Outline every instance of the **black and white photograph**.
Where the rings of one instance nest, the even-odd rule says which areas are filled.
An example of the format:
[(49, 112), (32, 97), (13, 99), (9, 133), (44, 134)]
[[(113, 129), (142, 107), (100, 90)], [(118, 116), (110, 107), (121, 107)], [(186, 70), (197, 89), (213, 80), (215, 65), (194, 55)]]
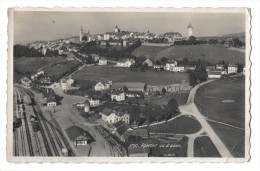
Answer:
[(18, 162), (33, 161), (79, 161), (83, 162), (122, 161), (126, 162), (137, 161), (198, 161), (245, 162), (249, 160), (250, 134), (250, 96), (249, 92), (250, 82), (250, 10), (246, 8), (196, 8), (138, 9), (118, 8), (114, 9), (90, 8), (56, 8), (51, 9), (31, 8), (10, 8), (8, 12), (9, 26), (8, 96), (7, 155), (9, 160)]

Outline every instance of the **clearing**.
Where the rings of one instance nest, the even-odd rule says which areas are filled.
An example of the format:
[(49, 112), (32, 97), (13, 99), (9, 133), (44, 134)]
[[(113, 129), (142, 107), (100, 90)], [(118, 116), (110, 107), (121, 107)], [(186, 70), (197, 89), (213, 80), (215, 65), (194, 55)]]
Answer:
[(213, 143), (212, 142), (209, 137), (205, 136), (201, 136), (203, 137), (197, 137), (194, 142), (194, 157), (221, 157), (218, 151), (215, 147)]

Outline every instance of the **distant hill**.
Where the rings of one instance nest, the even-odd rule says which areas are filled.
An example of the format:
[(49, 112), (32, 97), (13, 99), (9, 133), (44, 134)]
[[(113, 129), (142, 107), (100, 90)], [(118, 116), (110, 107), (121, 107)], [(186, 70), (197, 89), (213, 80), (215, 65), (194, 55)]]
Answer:
[(228, 38), (241, 38), (241, 39), (245, 38), (245, 32), (240, 32), (238, 33), (234, 33), (221, 36), (210, 36), (200, 37), (196, 37), (200, 40), (206, 40), (213, 39), (224, 40)]
[(235, 38), (241, 38), (245, 37), (245, 32), (238, 32), (240, 33), (236, 33), (225, 35), (221, 36), (223, 37), (225, 37), (232, 38), (230, 37)]

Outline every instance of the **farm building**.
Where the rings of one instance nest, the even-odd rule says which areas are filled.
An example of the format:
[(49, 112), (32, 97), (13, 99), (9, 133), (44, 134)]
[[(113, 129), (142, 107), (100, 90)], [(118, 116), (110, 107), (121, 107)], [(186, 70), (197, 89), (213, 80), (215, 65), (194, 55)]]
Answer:
[(77, 126), (72, 126), (68, 128), (65, 131), (67, 134), (69, 138), (73, 143), (75, 146), (82, 145), (87, 145), (92, 141), (92, 137), (91, 136), (88, 132), (81, 128)]
[(147, 85), (147, 91), (151, 93), (152, 92), (158, 92), (156, 91), (162, 92), (163, 88), (164, 90), (165, 88), (166, 92), (185, 92), (190, 91), (192, 87), (189, 85), (185, 83), (186, 84), (179, 84), (163, 85)]
[(130, 115), (128, 113), (121, 111), (116, 111), (112, 109), (104, 108), (106, 109), (104, 109), (99, 113), (101, 116), (102, 120), (107, 122), (110, 123), (115, 123), (121, 120), (122, 121), (128, 124), (130, 123)]
[(143, 92), (145, 89), (145, 83), (137, 82), (124, 82), (120, 83), (113, 83), (111, 87), (111, 89), (123, 89), (125, 87), (130, 91), (139, 91)]
[(148, 157), (148, 156), (150, 152), (150, 148), (136, 147), (128, 147), (128, 153), (129, 157)]
[(146, 64), (150, 67), (154, 66), (153, 65), (153, 63), (150, 59), (146, 59), (143, 63), (144, 64)]

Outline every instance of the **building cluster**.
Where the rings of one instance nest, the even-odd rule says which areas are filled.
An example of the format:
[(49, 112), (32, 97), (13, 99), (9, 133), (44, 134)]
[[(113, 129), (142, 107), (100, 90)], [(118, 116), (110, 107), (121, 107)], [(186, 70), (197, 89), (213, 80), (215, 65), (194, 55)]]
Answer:
[(231, 63), (227, 65), (227, 69), (223, 64), (218, 64), (215, 66), (207, 66), (206, 69), (208, 73), (208, 78), (213, 79), (221, 78), (223, 75), (230, 74), (236, 74), (238, 72), (238, 68), (236, 64)]

